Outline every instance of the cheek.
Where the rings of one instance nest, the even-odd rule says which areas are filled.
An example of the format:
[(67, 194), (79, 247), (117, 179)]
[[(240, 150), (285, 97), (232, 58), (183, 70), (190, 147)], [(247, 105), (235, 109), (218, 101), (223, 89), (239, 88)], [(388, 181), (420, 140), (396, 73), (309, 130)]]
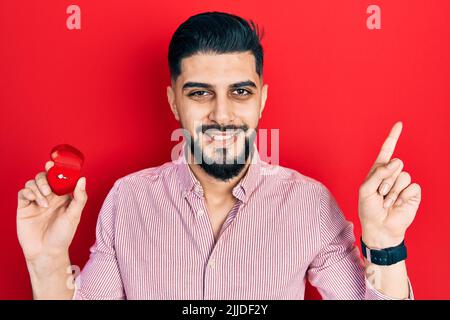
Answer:
[(245, 108), (237, 108), (235, 114), (238, 119), (242, 122), (246, 124), (249, 128), (255, 128), (258, 123), (259, 117), (259, 109), (252, 106), (251, 107)]
[(245, 101), (238, 102), (234, 104), (235, 115), (245, 121), (249, 123), (254, 123), (258, 121), (259, 117), (260, 103), (261, 103), (260, 98), (259, 96), (254, 96), (249, 99)]
[(188, 104), (184, 104), (182, 110), (180, 113), (180, 120), (183, 127), (189, 131), (191, 135), (195, 136), (194, 132), (196, 128), (197, 128), (204, 123), (204, 119), (208, 116), (208, 112), (206, 108), (200, 108), (197, 106), (192, 106)]

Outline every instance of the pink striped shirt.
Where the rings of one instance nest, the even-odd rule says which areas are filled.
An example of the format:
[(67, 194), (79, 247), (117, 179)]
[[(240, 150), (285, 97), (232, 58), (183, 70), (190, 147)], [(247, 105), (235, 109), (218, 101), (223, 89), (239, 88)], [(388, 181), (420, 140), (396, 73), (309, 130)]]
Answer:
[(219, 238), (215, 242), (201, 186), (186, 163), (182, 152), (178, 160), (136, 172), (117, 180), (104, 201), (97, 223), (95, 244), (91, 248), (90, 259), (76, 280), (75, 299), (303, 299), (306, 278), (317, 288), (324, 299), (389, 299), (372, 287), (365, 277), (363, 265), (354, 242), (353, 224), (346, 221), (334, 198), (324, 185), (291, 169), (262, 161), (256, 151), (246, 173), (232, 192), (237, 199), (221, 228)]

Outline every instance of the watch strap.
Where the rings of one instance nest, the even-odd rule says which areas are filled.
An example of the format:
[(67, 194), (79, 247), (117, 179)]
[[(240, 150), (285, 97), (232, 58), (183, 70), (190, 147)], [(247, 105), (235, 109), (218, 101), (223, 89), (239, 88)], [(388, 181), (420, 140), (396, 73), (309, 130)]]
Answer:
[(407, 258), (407, 250), (403, 240), (398, 246), (377, 250), (369, 248), (363, 241), (361, 236), (361, 244), (363, 256), (371, 263), (378, 265), (387, 266), (391, 265), (404, 260)]

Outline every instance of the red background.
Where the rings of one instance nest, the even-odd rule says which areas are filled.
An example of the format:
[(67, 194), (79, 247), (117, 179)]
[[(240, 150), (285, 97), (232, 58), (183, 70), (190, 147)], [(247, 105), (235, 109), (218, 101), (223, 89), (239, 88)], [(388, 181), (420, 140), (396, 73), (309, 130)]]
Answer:
[[(356, 236), (361, 235), (357, 214), (357, 191), (390, 128), (396, 120), (402, 120), (405, 126), (395, 154), (405, 162), (405, 168), (423, 188), (423, 200), (416, 219), (406, 235), (410, 255), (407, 264), (416, 297), (420, 299), (450, 299), (449, 210), (448, 206), (450, 98), (449, 92), (450, 42), (450, 1), (386, 1), (236, 1), (219, 0), (211, 1), (24, 1), (2, 0), (0, 4), (0, 146), (1, 154), (0, 213), (2, 217), (0, 237), (0, 299), (31, 299), (28, 275), (16, 234), (15, 217), (18, 191), (43, 168), (52, 147), (60, 143), (70, 143), (80, 148), (86, 156), (84, 171), (89, 199), (71, 249), (72, 263), (82, 266), (88, 260), (89, 248), (93, 243), (96, 219), (103, 200), (115, 180), (129, 173), (169, 161), (171, 148), (170, 134), (178, 125), (168, 108), (165, 87), (170, 82), (166, 60), (168, 43), (176, 27), (191, 15), (202, 11), (215, 10), (231, 12), (254, 20), (265, 27), (265, 80), (269, 85), (269, 96), (260, 128), (280, 128), (280, 164), (293, 168), (324, 183), (332, 191), (347, 217), (355, 223)], [(81, 30), (67, 30), (66, 25), (66, 7), (74, 3), (81, 7)], [(381, 30), (368, 30), (366, 26), (366, 9), (371, 3), (381, 6)], [(313, 290), (308, 289), (308, 297), (317, 297)]]

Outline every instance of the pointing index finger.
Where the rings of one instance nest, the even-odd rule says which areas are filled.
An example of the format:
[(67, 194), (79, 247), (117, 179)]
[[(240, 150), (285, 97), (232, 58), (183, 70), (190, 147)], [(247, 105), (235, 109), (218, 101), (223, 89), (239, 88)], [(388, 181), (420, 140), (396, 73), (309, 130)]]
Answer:
[(401, 121), (399, 121), (394, 124), (388, 136), (384, 142), (379, 153), (374, 165), (381, 164), (385, 164), (389, 162), (394, 152), (396, 145), (397, 142), (402, 131), (402, 126), (403, 126)]

